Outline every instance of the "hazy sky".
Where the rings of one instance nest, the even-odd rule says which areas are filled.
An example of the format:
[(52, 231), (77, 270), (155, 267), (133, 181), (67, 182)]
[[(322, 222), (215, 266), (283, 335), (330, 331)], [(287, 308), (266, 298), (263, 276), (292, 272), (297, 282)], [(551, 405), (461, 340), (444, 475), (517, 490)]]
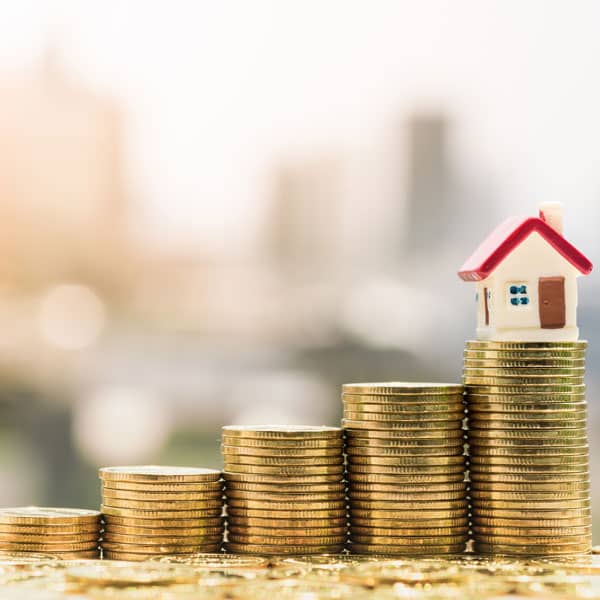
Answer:
[(162, 241), (206, 238), (216, 248), (233, 236), (250, 240), (261, 213), (270, 167), (283, 156), (340, 155), (367, 159), (391, 125), (407, 111), (443, 107), (453, 119), (457, 159), (464, 174), (493, 187), (509, 212), (533, 210), (539, 200), (562, 200), (568, 204), (567, 224), (582, 241), (595, 239), (596, 231), (574, 216), (587, 205), (598, 212), (600, 189), (600, 78), (598, 66), (600, 55), (600, 3), (577, 1), (356, 1), (132, 1), (123, 0), (48, 2), (38, 0), (0, 1), (0, 69), (13, 71), (28, 67), (36, 60), (49, 36), (59, 37), (70, 67), (94, 86), (117, 97), (127, 110), (132, 191), (145, 212), (145, 222)]

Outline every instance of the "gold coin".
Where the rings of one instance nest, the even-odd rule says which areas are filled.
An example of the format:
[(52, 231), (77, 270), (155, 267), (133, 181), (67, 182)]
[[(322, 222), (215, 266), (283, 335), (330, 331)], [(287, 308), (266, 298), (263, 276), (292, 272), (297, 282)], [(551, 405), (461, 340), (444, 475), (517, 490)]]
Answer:
[(471, 416), (469, 419), (469, 426), (470, 430), (485, 430), (489, 429), (506, 431), (505, 430), (533, 431), (546, 430), (558, 430), (573, 429), (584, 432), (588, 421), (585, 417), (574, 419), (567, 419), (547, 421), (505, 420), (486, 418), (484, 419)]
[(569, 341), (553, 341), (525, 342), (503, 341), (477, 340), (468, 340), (466, 343), (466, 348), (471, 349), (520, 350), (530, 350), (534, 349), (553, 350), (569, 350), (573, 349), (578, 350), (585, 350), (589, 344), (585, 340)]
[(114, 561), (139, 562), (145, 562), (156, 556), (155, 555), (140, 553), (118, 552), (114, 552), (103, 550), (103, 557), (105, 560)]
[(178, 467), (166, 466), (146, 465), (144, 466), (128, 466), (108, 467), (99, 469), (99, 477), (105, 481), (122, 481), (142, 483), (150, 482), (167, 483), (177, 483), (210, 482), (218, 481), (221, 477), (221, 472), (213, 469), (186, 467)]
[(554, 528), (559, 529), (571, 527), (583, 527), (587, 528), (591, 527), (592, 523), (591, 516), (580, 517), (557, 519), (536, 519), (538, 518), (524, 519), (496, 518), (478, 517), (474, 520), (474, 526), (502, 527), (507, 529), (532, 528)]
[(241, 535), (230, 533), (228, 541), (229, 544), (250, 544), (257, 545), (280, 546), (286, 547), (291, 545), (314, 546), (320, 546), (343, 545), (346, 540), (346, 532), (341, 535), (310, 537), (300, 537), (296, 536), (282, 537), (262, 535)]
[(400, 530), (400, 531), (411, 530), (417, 528), (431, 529), (442, 528), (467, 528), (469, 524), (469, 520), (466, 515), (450, 518), (428, 518), (416, 523), (414, 519), (409, 520), (401, 519), (377, 519), (365, 518), (353, 515), (351, 524), (351, 528), (359, 527)]
[(451, 536), (432, 536), (426, 537), (422, 536), (416, 537), (390, 536), (362, 535), (353, 535), (351, 539), (353, 544), (381, 545), (400, 546), (423, 547), (445, 545), (466, 544), (468, 538), (468, 534), (460, 534)]
[(534, 518), (547, 520), (566, 519), (588, 517), (592, 514), (590, 508), (576, 508), (553, 510), (544, 510), (542, 514), (536, 509), (524, 508), (511, 510), (486, 507), (472, 506), (473, 519), (477, 521), (480, 517), (495, 518), (522, 519), (529, 520)]
[(483, 504), (488, 500), (528, 502), (555, 500), (559, 501), (570, 500), (580, 500), (589, 498), (589, 490), (577, 492), (523, 492), (479, 491), (472, 488), (469, 493), (471, 498)]
[(485, 554), (535, 556), (547, 555), (551, 556), (556, 555), (567, 555), (591, 552), (591, 543), (585, 543), (565, 545), (550, 545), (546, 546), (536, 545), (520, 546), (514, 545), (488, 544), (475, 542), (474, 546), (475, 552)]
[(542, 438), (550, 438), (556, 440), (573, 438), (586, 440), (587, 438), (585, 431), (579, 428), (556, 428), (548, 430), (542, 429), (528, 431), (524, 430), (513, 429), (495, 430), (491, 429), (469, 430), (468, 435), (469, 440), (474, 439), (481, 439), (520, 440), (528, 440)]
[(172, 511), (164, 510), (151, 510), (119, 508), (102, 505), (101, 509), (104, 515), (109, 515), (127, 518), (128, 517), (133, 518), (154, 520), (157, 519), (195, 519), (220, 516), (222, 511), (222, 506), (214, 509), (198, 510), (176, 510)]
[(230, 465), (236, 465), (241, 464), (247, 466), (258, 466), (259, 468), (274, 467), (295, 467), (300, 468), (314, 466), (335, 467), (343, 464), (343, 454), (340, 452), (334, 456), (317, 458), (318, 457), (304, 457), (294, 458), (286, 456), (272, 457), (260, 456), (256, 457), (247, 455), (231, 454), (223, 451), (223, 456), (226, 467)]
[(437, 555), (444, 556), (450, 554), (456, 554), (464, 552), (465, 548), (465, 543), (450, 545), (432, 545), (423, 547), (411, 546), (413, 547), (401, 546), (396, 546), (385, 544), (381, 545), (373, 544), (362, 544), (352, 543), (350, 547), (350, 552), (358, 554), (399, 554), (405, 556), (432, 555)]
[(469, 533), (469, 527), (465, 525), (457, 527), (446, 527), (430, 528), (426, 527), (410, 528), (384, 528), (372, 527), (350, 526), (351, 537), (353, 535), (387, 537), (405, 537), (410, 539), (412, 537), (427, 537), (450, 536), (462, 536)]
[(331, 474), (305, 475), (293, 476), (258, 473), (236, 473), (225, 471), (224, 475), (226, 482), (226, 487), (230, 486), (231, 482), (251, 483), (275, 485), (306, 485), (335, 483), (338, 484), (342, 481), (342, 475), (338, 473)]
[(325, 493), (309, 493), (299, 494), (285, 493), (277, 494), (270, 492), (241, 491), (233, 490), (227, 490), (227, 500), (251, 500), (261, 502), (276, 502), (289, 504), (297, 502), (301, 504), (313, 502), (331, 502), (343, 500), (345, 497), (345, 492)]
[(89, 565), (85, 564), (68, 568), (65, 574), (66, 581), (101, 587), (117, 587), (122, 588), (132, 586), (166, 586), (174, 584), (195, 584), (199, 580), (196, 571), (192, 568), (166, 564), (149, 564), (136, 566), (126, 565), (120, 565), (102, 562)]
[(344, 494), (346, 487), (345, 483), (301, 484), (287, 485), (285, 486), (270, 484), (246, 483), (234, 481), (228, 481), (226, 492), (229, 496), (233, 492), (239, 495), (241, 492), (254, 494), (255, 493), (265, 493), (288, 494), (292, 496), (295, 494)]
[(58, 560), (65, 561), (85, 560), (96, 559), (100, 559), (100, 552), (99, 548), (93, 550), (77, 552), (56, 552), (55, 555)]
[(476, 367), (465, 364), (463, 371), (463, 375), (465, 379), (473, 377), (496, 378), (508, 377), (513, 379), (532, 378), (537, 381), (538, 378), (543, 379), (548, 379), (550, 384), (555, 377), (562, 378), (583, 377), (585, 373), (585, 367), (581, 366), (577, 367), (506, 367), (497, 366), (491, 367)]
[(411, 413), (418, 412), (421, 407), (424, 410), (436, 410), (437, 406), (449, 408), (451, 407), (458, 408), (464, 406), (464, 392), (447, 396), (439, 395), (360, 395), (342, 394), (341, 398), (344, 405), (351, 405), (360, 408), (366, 406), (373, 406), (372, 412), (386, 411), (397, 412), (407, 412)]
[(476, 358), (466, 356), (464, 362), (465, 367), (479, 369), (520, 369), (525, 368), (532, 369), (536, 368), (549, 369), (565, 369), (576, 368), (580, 369), (585, 368), (585, 358), (581, 357), (577, 358), (549, 358), (541, 357), (521, 358), (523, 357), (509, 359), (497, 357), (493, 358)]
[(468, 443), (471, 448), (488, 447), (500, 447), (518, 450), (527, 448), (554, 449), (559, 450), (563, 448), (580, 447), (588, 443), (587, 435), (585, 431), (580, 432), (580, 435), (575, 437), (567, 437), (561, 436), (553, 438), (542, 432), (543, 437), (534, 434), (530, 437), (525, 437), (515, 438), (511, 436), (513, 432), (509, 432), (509, 437), (507, 438), (485, 436), (486, 431), (470, 431)]
[(99, 523), (101, 515), (99, 511), (80, 509), (41, 507), (32, 506), (28, 507), (4, 508), (0, 509), (0, 523), (11, 525), (73, 525), (83, 523)]
[(464, 466), (466, 457), (463, 454), (451, 456), (429, 456), (423, 455), (413, 456), (407, 455), (386, 456), (352, 455), (348, 455), (349, 469), (353, 469), (355, 465), (380, 465), (403, 466), (422, 466), (426, 467), (435, 466)]
[(561, 391), (570, 386), (572, 387), (584, 384), (584, 376), (552, 376), (548, 375), (544, 376), (537, 376), (531, 375), (525, 376), (493, 375), (475, 375), (472, 373), (463, 373), (466, 387), (493, 386), (502, 386), (507, 390), (512, 387), (519, 392), (524, 392), (526, 387), (530, 391), (536, 391), (541, 392), (549, 388), (549, 391)]
[(143, 517), (139, 518), (124, 516), (105, 514), (103, 516), (103, 520), (105, 524), (105, 528), (117, 525), (143, 528), (152, 530), (192, 528), (220, 526), (223, 522), (223, 518), (219, 515), (215, 517), (187, 518), (149, 518)]
[(400, 509), (392, 509), (388, 510), (380, 509), (365, 509), (353, 508), (351, 511), (351, 522), (353, 523), (356, 516), (363, 519), (369, 518), (372, 519), (392, 519), (410, 521), (425, 521), (428, 519), (443, 519), (443, 520), (459, 518), (465, 516), (467, 512), (466, 508), (431, 510), (430, 508), (417, 510), (413, 509), (402, 510)]
[(227, 462), (224, 467), (228, 477), (232, 473), (259, 475), (295, 476), (297, 477), (315, 475), (342, 475), (344, 471), (343, 465), (320, 465), (316, 466), (300, 465), (293, 465), (289, 466), (285, 465), (275, 466), (251, 465)]
[(565, 418), (584, 418), (587, 412), (587, 404), (584, 402), (567, 408), (565, 404), (555, 404), (566, 408), (556, 409), (555, 410), (548, 408), (550, 405), (545, 404), (533, 409), (531, 405), (522, 405), (516, 404), (512, 407), (508, 404), (495, 404), (489, 403), (485, 405), (473, 405), (469, 407), (469, 416), (474, 416), (480, 419), (486, 418), (497, 419), (517, 419), (548, 420)]
[(403, 484), (398, 485), (384, 484), (378, 484), (374, 483), (370, 484), (353, 483), (350, 488), (350, 493), (354, 494), (358, 493), (362, 494), (377, 493), (402, 494), (413, 494), (442, 493), (458, 493), (463, 494), (466, 490), (466, 482), (459, 482), (455, 483), (433, 484), (419, 484), (415, 485)]
[(321, 448), (315, 449), (311, 448), (307, 449), (303, 448), (273, 448), (251, 447), (222, 445), (221, 448), (223, 454), (235, 456), (237, 455), (251, 457), (262, 457), (273, 458), (277, 457), (297, 459), (301, 459), (305, 462), (314, 458), (324, 459), (328, 457), (341, 457), (343, 452), (343, 445), (331, 448)]
[(466, 397), (467, 406), (470, 408), (474, 407), (481, 409), (490, 404), (496, 404), (508, 406), (516, 405), (514, 406), (528, 405), (534, 407), (546, 407), (551, 410), (554, 407), (587, 405), (586, 397), (585, 393), (567, 393), (563, 394), (559, 393), (551, 394), (502, 394), (498, 393), (494, 394), (483, 394), (469, 393)]
[(469, 419), (510, 422), (514, 421), (521, 422), (525, 421), (529, 422), (562, 423), (574, 421), (579, 422), (585, 422), (587, 413), (587, 409), (564, 411), (559, 413), (555, 412), (536, 412), (527, 412), (509, 411), (503, 412), (481, 411), (474, 409), (469, 411)]
[(218, 553), (216, 554), (167, 555), (153, 559), (161, 563), (190, 566), (194, 567), (193, 572), (196, 573), (203, 570), (210, 571), (222, 569), (226, 570), (233, 569), (237, 572), (242, 569), (257, 570), (261, 570), (269, 567), (270, 562), (268, 558), (260, 557), (237, 556)]
[(104, 507), (141, 510), (156, 511), (164, 510), (171, 511), (192, 511), (199, 510), (212, 511), (219, 510), (222, 506), (223, 502), (220, 497), (211, 501), (207, 500), (193, 501), (176, 501), (178, 500), (159, 502), (151, 500), (146, 501), (140, 500), (125, 500), (109, 497), (103, 497)]
[(373, 423), (391, 425), (407, 428), (418, 427), (426, 418), (427, 422), (442, 423), (464, 419), (465, 415), (465, 407), (461, 407), (450, 412), (423, 413), (413, 415), (409, 414), (385, 413), (381, 413), (353, 411), (348, 406), (344, 406), (344, 419), (347, 420)]
[(341, 509), (317, 509), (313, 510), (307, 509), (303, 510), (290, 508), (289, 510), (249, 509), (229, 506), (227, 507), (228, 521), (230, 517), (243, 517), (279, 519), (287, 519), (291, 518), (300, 519), (313, 519), (336, 518), (341, 518), (346, 516), (347, 512), (345, 508)]
[(355, 474), (366, 473), (373, 473), (391, 475), (391, 474), (418, 475), (430, 474), (447, 475), (459, 473), (463, 473), (465, 469), (464, 463), (456, 465), (430, 466), (418, 465), (407, 466), (389, 465), (373, 465), (355, 464), (353, 463), (349, 465), (349, 473)]
[(360, 492), (350, 491), (349, 496), (351, 501), (361, 500), (362, 501), (376, 501), (403, 502), (412, 501), (425, 503), (447, 501), (464, 499), (467, 495), (465, 490), (454, 492), (443, 492), (439, 493), (427, 492), (416, 493), (406, 492), (389, 493), (375, 492)]
[(296, 501), (291, 505), (289, 501), (277, 502), (279, 501), (270, 501), (233, 498), (227, 498), (227, 508), (259, 509), (264, 510), (289, 510), (291, 506), (297, 507), (300, 510), (342, 510), (346, 505), (346, 501), (344, 497), (333, 501), (329, 501), (319, 502), (312, 500), (301, 502)]
[(541, 473), (537, 472), (521, 473), (496, 473), (476, 472), (474, 471), (469, 473), (470, 481), (477, 482), (516, 483), (547, 483), (559, 481), (559, 483), (576, 482), (580, 483), (589, 480), (589, 473), (584, 472), (570, 473), (560, 473), (559, 477), (554, 473)]
[(462, 435), (448, 440), (441, 439), (427, 440), (422, 439), (412, 440), (391, 440), (372, 438), (359, 438), (353, 437), (349, 439), (345, 451), (347, 453), (351, 452), (355, 453), (364, 452), (382, 452), (386, 454), (414, 454), (432, 452), (449, 452), (450, 454), (462, 451), (465, 442)]
[(350, 499), (351, 511), (360, 510), (400, 510), (404, 511), (409, 510), (419, 510), (425, 506), (430, 510), (464, 509), (468, 507), (468, 503), (466, 499), (438, 501), (439, 502), (429, 501), (425, 503), (421, 501), (370, 501), (356, 500)]
[(487, 509), (499, 509), (516, 510), (522, 506), (528, 510), (537, 509), (541, 511), (546, 510), (574, 509), (589, 508), (591, 504), (589, 496), (583, 499), (551, 500), (539, 501), (529, 500), (525, 503), (518, 501), (487, 499), (477, 502), (473, 502), (474, 508), (484, 507)]
[(510, 396), (522, 398), (528, 396), (534, 396), (543, 397), (546, 402), (549, 396), (563, 397), (573, 395), (581, 396), (585, 394), (586, 385), (582, 382), (578, 383), (574, 382), (567, 383), (543, 384), (531, 384), (523, 385), (524, 381), (515, 385), (506, 381), (501, 381), (495, 384), (479, 384), (471, 383), (466, 386), (466, 398), (468, 403), (472, 395), (503, 396)]
[(40, 536), (59, 537), (65, 537), (75, 535), (95, 534), (99, 532), (100, 528), (100, 521), (94, 523), (84, 524), (79, 524), (70, 526), (66, 525), (20, 525), (0, 524), (0, 535), (10, 534), (19, 535), (28, 534)]
[(485, 360), (499, 359), (508, 361), (512, 360), (545, 359), (552, 360), (585, 359), (587, 353), (582, 349), (540, 349), (518, 350), (466, 349), (463, 353), (465, 358)]
[(44, 534), (6, 533), (0, 532), (0, 545), (6, 542), (11, 542), (31, 544), (36, 544), (40, 543), (48, 545), (53, 544), (61, 545), (75, 543), (90, 543), (97, 542), (100, 538), (100, 529), (95, 532), (86, 534), (76, 534), (56, 536), (52, 536)]
[(50, 563), (55, 562), (58, 560), (56, 556), (51, 554), (47, 554), (27, 552), (12, 552), (0, 551), (0, 567), (4, 568), (8, 567), (17, 568), (30, 565), (34, 563)]
[(572, 465), (529, 465), (525, 466), (507, 465), (492, 465), (470, 464), (469, 469), (470, 473), (507, 474), (518, 474), (516, 473), (529, 474), (534, 473), (539, 474), (544, 473), (548, 474), (575, 473), (582, 473), (586, 474), (590, 471), (587, 460), (584, 464)]
[(403, 403), (387, 403), (371, 404), (363, 402), (352, 402), (344, 400), (343, 405), (344, 409), (351, 413), (365, 414), (392, 415), (401, 419), (418, 419), (424, 415), (440, 415), (444, 416), (464, 411), (465, 406), (461, 396), (461, 402), (420, 404), (414, 403), (409, 404)]
[(224, 435), (231, 437), (256, 438), (269, 439), (303, 439), (310, 438), (314, 439), (331, 438), (342, 438), (342, 431), (340, 427), (317, 426), (224, 426), (222, 429)]
[(521, 466), (556, 466), (560, 465), (579, 466), (589, 464), (589, 455), (587, 452), (583, 454), (573, 455), (530, 456), (532, 455), (518, 456), (485, 456), (472, 454), (470, 457), (470, 465), (481, 465), (485, 466), (494, 465)]
[(540, 483), (520, 483), (472, 482), (470, 486), (471, 490), (490, 491), (519, 492), (554, 492), (558, 493), (565, 492), (570, 492), (589, 491), (591, 483), (587, 480), (580, 482), (562, 482)]
[(334, 438), (312, 439), (314, 438), (300, 439), (290, 439), (278, 438), (272, 439), (252, 438), (248, 438), (236, 436), (229, 436), (224, 433), (222, 436), (222, 443), (227, 446), (253, 449), (274, 450), (322, 450), (333, 451), (343, 446), (343, 439), (341, 435)]
[(440, 430), (446, 429), (453, 430), (457, 430), (461, 428), (463, 417), (461, 414), (460, 418), (443, 420), (429, 420), (420, 422), (416, 421), (403, 422), (393, 421), (368, 421), (361, 417), (360, 421), (346, 418), (342, 418), (342, 424), (346, 429), (393, 430), (411, 431)]
[(4, 540), (0, 542), (0, 547), (2, 550), (17, 551), (48, 552), (53, 553), (62, 551), (75, 552), (91, 550), (99, 545), (99, 541), (95, 540), (91, 542), (75, 543), (42, 543), (44, 542), (29, 543), (9, 542)]
[(283, 554), (293, 554), (300, 555), (309, 553), (324, 554), (333, 554), (341, 552), (345, 544), (338, 544), (327, 546), (312, 546), (298, 545), (282, 546), (278, 545), (274, 546), (265, 545), (226, 543), (225, 546), (226, 551), (236, 554), (280, 555)]
[(222, 480), (213, 482), (199, 483), (168, 483), (164, 484), (160, 483), (139, 483), (124, 481), (110, 481), (106, 480), (102, 482), (102, 490), (109, 490), (115, 492), (124, 492), (131, 491), (141, 493), (184, 493), (217, 494), (223, 488), (223, 484)]
[(106, 532), (103, 536), (102, 545), (113, 543), (154, 546), (158, 546), (179, 544), (187, 546), (196, 545), (202, 546), (203, 545), (220, 543), (223, 537), (223, 530), (215, 530), (215, 533), (208, 535), (179, 537), (169, 536), (156, 536), (144, 537), (137, 535), (127, 535), (110, 532)]
[(175, 553), (181, 554), (186, 553), (195, 553), (203, 551), (214, 552), (220, 547), (221, 542), (202, 544), (194, 544), (190, 545), (174, 544), (158, 546), (133, 544), (126, 544), (114, 542), (102, 542), (103, 553), (123, 552), (124, 553), (136, 553), (148, 555)]
[(589, 456), (589, 445), (584, 445), (565, 447), (497, 447), (493, 445), (484, 446), (480, 445), (470, 445), (470, 455), (473, 457), (479, 456), (484, 457), (495, 457), (499, 459), (503, 457), (507, 457), (511, 459), (515, 457), (522, 457), (535, 460), (537, 458), (564, 457)]
[(441, 475), (437, 474), (406, 474), (402, 475), (398, 474), (364, 473), (360, 473), (352, 472), (348, 473), (349, 480), (352, 484), (359, 483), (391, 484), (398, 485), (411, 484), (409, 485), (424, 484), (441, 484), (463, 482), (465, 478), (464, 471), (456, 473), (446, 473)]
[(345, 453), (350, 457), (359, 458), (363, 457), (384, 458), (391, 459), (398, 458), (401, 460), (415, 461), (432, 458), (438, 460), (445, 458), (451, 457), (455, 459), (463, 455), (464, 449), (464, 443), (463, 440), (453, 448), (445, 447), (435, 447), (431, 448), (422, 446), (414, 448), (387, 448), (384, 446), (376, 446), (372, 448), (365, 446), (348, 446)]
[(189, 537), (199, 537), (209, 535), (220, 535), (224, 529), (223, 522), (213, 526), (186, 528), (182, 527), (174, 528), (164, 528), (156, 529), (124, 525), (118, 525), (112, 524), (105, 529), (104, 536), (108, 535), (135, 536), (150, 539), (166, 537), (176, 538)]
[(591, 526), (569, 527), (543, 528), (522, 528), (512, 527), (492, 526), (474, 525), (473, 530), (478, 536), (482, 535), (513, 536), (531, 538), (540, 538), (553, 537), (590, 535), (591, 530)]
[(333, 527), (346, 527), (347, 523), (347, 518), (345, 514), (343, 517), (303, 518), (274, 519), (265, 517), (246, 517), (228, 516), (228, 528), (237, 527), (272, 528), (290, 530), (303, 530)]
[(130, 501), (163, 502), (171, 503), (174, 502), (195, 502), (206, 503), (206, 501), (220, 502), (223, 493), (222, 491), (207, 493), (196, 492), (190, 493), (143, 493), (126, 490), (126, 491), (102, 489), (102, 498), (107, 499), (126, 500)]
[(386, 429), (379, 430), (373, 429), (346, 429), (345, 432), (349, 443), (353, 443), (357, 440), (384, 440), (399, 441), (404, 442), (409, 441), (417, 443), (419, 440), (430, 441), (442, 440), (446, 442), (454, 443), (459, 439), (463, 438), (465, 431), (459, 428), (433, 430), (411, 431), (409, 438), (405, 432)]
[(269, 537), (281, 538), (277, 543), (281, 543), (281, 539), (289, 541), (289, 538), (302, 538), (307, 537), (311, 538), (320, 537), (346, 536), (348, 528), (346, 524), (335, 527), (309, 527), (301, 528), (262, 527), (258, 527), (230, 524), (228, 527), (228, 533), (231, 541), (231, 534), (242, 537), (260, 534)]
[(587, 538), (591, 538), (591, 534), (570, 536), (562, 535), (551, 537), (528, 537), (510, 536), (492, 535), (478, 534), (475, 538), (476, 543), (482, 543), (492, 545), (500, 544), (513, 546), (532, 545), (548, 546), (553, 545), (565, 545), (572, 544), (577, 545), (585, 542)]
[(355, 394), (359, 395), (364, 394), (372, 395), (381, 394), (385, 395), (406, 394), (414, 395), (419, 394), (424, 394), (428, 395), (441, 394), (462, 393), (463, 389), (463, 385), (456, 383), (438, 383), (416, 382), (378, 382), (376, 383), (355, 383), (343, 384), (342, 388), (343, 394)]

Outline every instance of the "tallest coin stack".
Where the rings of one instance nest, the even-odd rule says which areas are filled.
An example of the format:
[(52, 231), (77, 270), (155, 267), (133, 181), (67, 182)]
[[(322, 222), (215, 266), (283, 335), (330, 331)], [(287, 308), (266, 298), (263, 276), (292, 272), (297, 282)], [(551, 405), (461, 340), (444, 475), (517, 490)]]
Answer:
[(477, 552), (513, 555), (588, 553), (591, 549), (591, 522), (588, 443), (586, 429), (586, 408), (584, 379), (586, 342), (531, 342), (471, 341), (466, 344), (464, 370), (469, 426), (470, 491), (474, 548)]

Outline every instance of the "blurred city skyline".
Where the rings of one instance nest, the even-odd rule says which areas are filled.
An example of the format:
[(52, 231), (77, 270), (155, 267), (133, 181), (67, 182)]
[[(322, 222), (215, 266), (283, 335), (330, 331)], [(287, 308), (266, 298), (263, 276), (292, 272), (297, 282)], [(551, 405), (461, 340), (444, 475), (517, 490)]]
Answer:
[[(365, 3), (257, 3), (133, 2), (23, 2), (4, 6), (0, 30), (0, 69), (5, 72), (34, 69), (49, 42), (60, 48), (70, 73), (117, 101), (126, 115), (124, 155), (128, 190), (138, 209), (133, 225), (139, 235), (168, 246), (201, 247), (207, 252), (239, 257), (262, 250), (260, 227), (265, 215), (273, 165), (283, 158), (302, 161), (316, 153), (361, 163), (385, 153), (391, 132), (403, 115), (416, 111), (446, 114), (454, 124), (452, 135), (453, 157), (465, 177), (474, 178), (484, 193), (498, 198), (507, 213), (534, 207), (540, 201), (566, 201), (568, 215), (598, 209), (598, 184), (593, 184), (595, 139), (600, 136), (600, 123), (596, 115), (600, 87), (592, 75), (600, 45), (594, 29), (600, 10), (594, 2), (455, 2), (383, 2), (364, 10)], [(589, 248), (596, 239), (574, 218), (571, 233)], [(380, 194), (382, 183), (371, 177), (362, 184)]]

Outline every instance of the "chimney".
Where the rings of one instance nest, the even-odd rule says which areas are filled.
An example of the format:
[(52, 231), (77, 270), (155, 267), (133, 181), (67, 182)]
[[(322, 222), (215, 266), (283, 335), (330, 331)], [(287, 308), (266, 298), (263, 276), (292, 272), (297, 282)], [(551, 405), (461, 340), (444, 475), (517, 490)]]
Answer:
[(563, 207), (561, 202), (547, 202), (540, 204), (539, 210), (539, 217), (560, 234), (563, 235)]

